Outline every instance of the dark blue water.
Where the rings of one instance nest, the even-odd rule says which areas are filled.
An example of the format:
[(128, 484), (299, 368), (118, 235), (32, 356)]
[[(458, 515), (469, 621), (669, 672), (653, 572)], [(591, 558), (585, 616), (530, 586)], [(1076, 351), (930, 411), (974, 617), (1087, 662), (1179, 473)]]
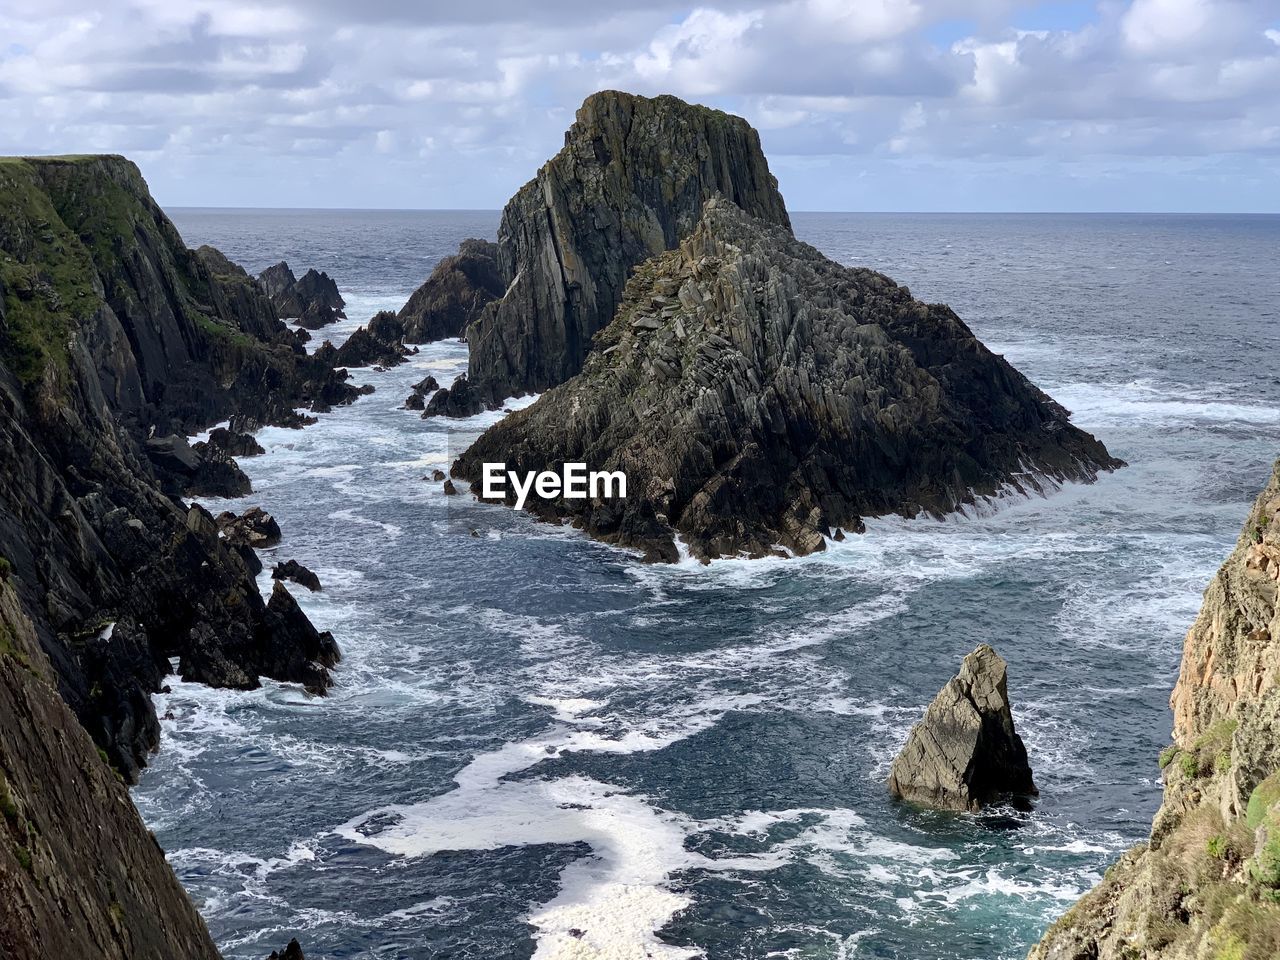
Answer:
[[(1160, 796), (1155, 757), (1171, 728), (1167, 704), (1185, 630), (1280, 446), (1280, 383), (1269, 360), (1280, 300), (1280, 217), (797, 215), (796, 232), (838, 260), (881, 268), (925, 299), (951, 302), (979, 335), (1069, 408), (1131, 466), (1093, 486), (1070, 486), (1045, 499), (1000, 501), (947, 521), (874, 521), (867, 534), (811, 558), (656, 567), (505, 509), (447, 497), (423, 475), (446, 464), (496, 413), (450, 426), (398, 409), (410, 385), (431, 371), (443, 382), (465, 366), (464, 344), (433, 345), (400, 369), (357, 374), (378, 392), (302, 431), (265, 430), (266, 456), (243, 462), (261, 502), (287, 533), (277, 552), (316, 569), (326, 591), (298, 597), (316, 622), (337, 634), (346, 655), (333, 696), (315, 700), (284, 684), (240, 694), (173, 682), (163, 748), (134, 795), (228, 958), (259, 958), (296, 934), (313, 958), (350, 958), (1015, 958), (1147, 828)], [(1033, 812), (948, 816), (910, 811), (889, 801), (882, 782), (910, 724), (974, 644), (989, 641), (1010, 661), (1010, 692), (1042, 794)], [(177, 211), (175, 218), (188, 244), (212, 243), (255, 270), (279, 259), (329, 270), (350, 302), (340, 337), (377, 309), (397, 306), (461, 237), (494, 234), (497, 214)]]

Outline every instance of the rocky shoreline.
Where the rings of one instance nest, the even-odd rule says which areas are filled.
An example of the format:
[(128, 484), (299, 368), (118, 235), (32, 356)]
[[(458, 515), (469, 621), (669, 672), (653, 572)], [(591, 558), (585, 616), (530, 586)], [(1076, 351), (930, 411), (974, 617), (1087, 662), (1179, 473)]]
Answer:
[[(191, 493), (245, 494), (250, 486), (232, 458), (261, 450), (242, 430), (268, 424), (297, 427), (308, 421), (296, 408), (322, 411), (360, 396), (344, 369), (306, 353), (301, 338), (281, 322), (262, 285), (214, 249), (188, 250), (131, 163), (119, 157), (0, 159), (0, 534), (0, 755), (8, 845), (2, 843), (0, 951), (16, 959), (54, 955), (132, 958), (217, 957), (206, 930), (129, 802), (126, 789), (160, 739), (152, 698), (175, 657), (185, 680), (250, 689), (268, 677), (324, 692), (340, 655), (334, 637), (316, 630), (280, 581), (265, 603), (254, 579), (261, 567), (250, 542), (228, 537), (204, 508), (183, 502)], [(184, 436), (228, 418), (239, 427), (192, 446)]]

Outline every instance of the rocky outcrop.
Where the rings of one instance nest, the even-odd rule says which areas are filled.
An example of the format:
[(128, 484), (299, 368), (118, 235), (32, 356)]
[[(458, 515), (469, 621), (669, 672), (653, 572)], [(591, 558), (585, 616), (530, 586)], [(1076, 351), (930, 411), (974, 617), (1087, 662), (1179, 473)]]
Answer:
[(404, 362), (416, 349), (412, 350), (404, 346), (404, 326), (391, 311), (382, 311), (371, 318), (368, 324), (355, 330), (341, 346), (336, 348), (327, 340), (315, 353), (325, 363), (340, 367), (390, 367)]
[(202, 921), (131, 802), (126, 786), (106, 761), (56, 690), (56, 670), (44, 653), (37, 631), (12, 585), (0, 582), (0, 955), (9, 960), (45, 960), (52, 957), (115, 960), (217, 960), (218, 954)]
[(441, 415), (455, 418), (471, 416), (484, 411), (485, 405), (479, 393), (472, 386), (465, 374), (457, 378), (451, 387), (439, 389), (426, 403), (422, 419)]
[[(0, 552), (12, 571), (11, 584), (49, 662), (59, 693), (120, 774), (130, 779), (157, 744), (158, 730), (151, 699), (170, 660), (234, 637), (226, 652), (244, 674), (317, 685), (310, 640), (269, 610), (253, 579), (254, 556), (221, 538), (212, 517), (175, 499), (200, 481), (203, 463), (239, 484), (224, 451), (189, 446), (181, 437), (228, 418), (257, 425), (296, 418), (295, 406), (349, 401), (359, 392), (305, 352), (281, 322), (257, 283), (211, 248), (190, 252), (152, 198), (135, 166), (120, 157), (0, 159), (0, 532)], [(300, 642), (297, 656), (282, 656), (280, 647)]]
[(257, 278), (280, 316), (311, 330), (318, 329), (345, 317), (345, 303), (334, 280), (325, 273), (310, 268), (301, 278), (296, 278), (286, 262), (282, 261), (268, 268)]
[(1151, 960), (1266, 960), (1280, 955), (1280, 606), (1280, 466), (1280, 462), (1249, 513), (1236, 547), (1208, 586), (1199, 616), (1185, 638), (1180, 674), (1171, 697), (1175, 742), (1160, 755), (1164, 784), (1164, 800), (1154, 819), (1149, 842), (1134, 847), (1106, 872), (1104, 879), (1051, 928), (1030, 954), (1031, 960), (1122, 960), (1133, 956)]
[(1007, 664), (989, 645), (982, 644), (964, 658), (960, 671), (942, 689), (927, 709), (923, 719), (912, 727), (907, 740), (892, 765), (888, 785), (893, 797), (924, 806), (951, 811), (976, 811), (995, 800), (1033, 796), (1037, 793), (1025, 746), (1015, 730), (1007, 690)]
[(434, 376), (428, 376), (413, 386), (411, 394), (406, 400), (404, 405), (406, 409), (417, 410), (425, 410), (426, 396), (440, 389), (439, 385)]
[(292, 939), (282, 953), (275, 951), (274, 950), (266, 960), (306, 960), (297, 939)]
[(256, 549), (268, 548), (279, 544), (282, 538), (281, 528), (271, 515), (259, 507), (253, 507), (239, 515), (226, 510), (216, 518), (217, 527), (228, 543), (235, 545), (243, 544)]
[(758, 135), (743, 119), (664, 95), (653, 99), (606, 90), (586, 98), (565, 138), (565, 146), (505, 205), (497, 239), (503, 294), (468, 327), (470, 389), (493, 408), (508, 396), (542, 390), (565, 381), (581, 369), (595, 333), (611, 321), (633, 267), (682, 240), (696, 226), (704, 200), (719, 194), (749, 213), (790, 230), (788, 214), (760, 147)]
[(677, 535), (697, 558), (822, 550), (828, 533), (861, 529), (864, 516), (945, 512), (1007, 487), (1037, 491), (1045, 480), (1087, 480), (1120, 464), (1097, 440), (1069, 423), (1068, 413), (983, 345), (949, 308), (915, 301), (907, 289), (870, 270), (845, 268), (793, 238), (787, 229), (755, 219), (727, 200), (712, 200), (698, 229), (677, 248), (638, 267), (613, 322), (600, 335), (582, 373), (491, 427), (453, 466), (455, 476), (477, 483), (485, 461), (505, 462), (509, 471), (540, 471), (579, 461), (594, 471), (622, 471), (628, 480), (626, 498), (529, 499), (526, 507), (546, 519), (571, 521), (600, 539), (640, 549), (650, 560), (677, 560)]
[(404, 327), (404, 339), (410, 343), (423, 343), (462, 336), (468, 325), (480, 315), (487, 304), (501, 297), (507, 287), (499, 266), (497, 244), (480, 238), (463, 240), (457, 254), (443, 258), (436, 266), (431, 275), (413, 294), (397, 315)]
[[(251, 457), (264, 454), (265, 450), (251, 434), (236, 432), (222, 427), (218, 427), (211, 431), (206, 442), (209, 447), (219, 450), (233, 457)], [(198, 449), (200, 444), (195, 445)]]
[(307, 567), (294, 560), (290, 560), (286, 562), (277, 563), (272, 572), (272, 579), (277, 580), (286, 580), (294, 582), (305, 587), (312, 592), (319, 592), (322, 588), (321, 583), (317, 575)]

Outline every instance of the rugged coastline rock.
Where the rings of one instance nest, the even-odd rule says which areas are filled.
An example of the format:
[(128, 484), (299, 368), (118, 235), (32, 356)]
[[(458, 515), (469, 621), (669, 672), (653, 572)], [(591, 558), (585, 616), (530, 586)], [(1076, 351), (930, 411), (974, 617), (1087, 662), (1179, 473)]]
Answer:
[(1280, 465), (1279, 461), (1249, 513), (1236, 546), (1207, 588), (1200, 614), (1186, 636), (1179, 676), (1171, 697), (1175, 742), (1160, 755), (1164, 786), (1163, 803), (1154, 818), (1149, 841), (1127, 851), (1098, 884), (1051, 927), (1030, 954), (1030, 960), (1122, 960), (1133, 956), (1151, 960), (1267, 960), (1280, 955), (1280, 550)]
[(888, 786), (893, 797), (928, 807), (959, 812), (976, 811), (992, 801), (1008, 797), (1036, 796), (1036, 792), (1025, 746), (1015, 730), (1007, 692), (1007, 664), (989, 645), (983, 644), (965, 657), (957, 677), (952, 677), (929, 706), (922, 720), (913, 726), (907, 740), (891, 768)]
[(215, 638), (235, 637), (243, 674), (280, 669), (277, 680), (315, 681), (316, 670), (278, 652), (280, 645), (306, 640), (270, 613), (252, 577), (256, 556), (222, 539), (208, 512), (179, 502), (204, 462), (229, 470), (225, 451), (191, 447), (182, 437), (224, 419), (261, 425), (299, 416), (295, 408), (317, 402), (350, 402), (359, 392), (330, 368), (308, 356), (278, 318), (258, 283), (211, 248), (192, 252), (151, 197), (136, 167), (121, 157), (0, 159), (0, 464), (0, 550), (18, 598), (50, 663), (60, 695), (122, 776), (132, 777), (158, 742), (151, 696), (172, 659)]
[(236, 432), (224, 427), (219, 427), (210, 431), (207, 442), (208, 446), (222, 451), (231, 457), (251, 457), (265, 454), (265, 450), (257, 441), (252, 434)]
[(227, 510), (216, 518), (217, 527), (227, 542), (234, 545), (243, 544), (257, 549), (268, 548), (279, 544), (282, 538), (281, 528), (271, 515), (259, 507), (253, 507), (239, 515)]
[(325, 273), (310, 268), (301, 278), (296, 278), (286, 262), (282, 261), (264, 270), (258, 279), (280, 317), (297, 323), (306, 329), (315, 330), (345, 317), (345, 303), (334, 280)]
[(266, 960), (305, 960), (303, 952), (296, 938), (291, 940), (283, 952), (273, 951)]
[(292, 559), (285, 562), (277, 563), (272, 572), (272, 579), (277, 580), (289, 580), (305, 587), (313, 592), (319, 592), (322, 588), (321, 583), (317, 575), (307, 567)]
[(454, 463), (453, 474), (478, 485), (485, 461), (505, 462), (515, 472), (557, 470), (562, 463), (582, 462), (592, 471), (623, 471), (628, 482), (626, 499), (529, 499), (525, 507), (547, 520), (571, 521), (602, 540), (640, 549), (649, 560), (678, 560), (677, 537), (699, 558), (822, 550), (827, 534), (863, 528), (863, 518), (891, 513), (939, 515), (1007, 487), (1038, 490), (1046, 479), (1087, 481), (1120, 465), (1096, 439), (1070, 424), (1067, 412), (984, 346), (948, 307), (915, 301), (907, 289), (870, 270), (845, 268), (793, 238), (788, 229), (751, 217), (733, 203), (709, 200), (703, 222), (681, 246), (639, 266), (613, 322), (599, 334), (583, 372), (490, 428)]
[(132, 803), (126, 785), (107, 762), (57, 691), (57, 672), (43, 650), (35, 623), (26, 615), (14, 585), (0, 581), (0, 954), (8, 960), (46, 960), (51, 957), (111, 960), (218, 960), (218, 953), (203, 922)]
[(414, 352), (403, 344), (404, 327), (395, 314), (389, 311), (380, 311), (366, 325), (356, 329), (340, 347), (335, 348), (331, 342), (326, 341), (316, 352), (315, 356), (331, 366), (356, 368), (373, 366), (388, 367), (398, 365)]
[(406, 409), (417, 410), (425, 410), (426, 396), (440, 389), (438, 382), (434, 376), (428, 376), (413, 386), (411, 394), (407, 397), (404, 405)]
[(463, 241), (457, 254), (443, 258), (436, 266), (431, 275), (413, 294), (397, 315), (404, 327), (404, 339), (410, 343), (423, 343), (462, 336), (469, 324), (480, 315), (486, 305), (503, 296), (506, 286), (498, 261), (498, 245), (490, 241), (472, 238)]
[(539, 391), (563, 382), (581, 369), (595, 333), (611, 321), (633, 267), (680, 242), (697, 224), (704, 200), (723, 195), (751, 214), (790, 230), (790, 220), (753, 128), (741, 118), (666, 96), (651, 98), (605, 90), (586, 98), (565, 138), (565, 146), (505, 205), (498, 234), (498, 259), (503, 283), (501, 297), (470, 322), (469, 389), (491, 408), (513, 395)]
[(479, 393), (472, 387), (467, 375), (463, 374), (455, 380), (451, 387), (439, 389), (426, 404), (422, 419), (441, 415), (456, 418), (471, 416), (483, 412), (485, 405)]

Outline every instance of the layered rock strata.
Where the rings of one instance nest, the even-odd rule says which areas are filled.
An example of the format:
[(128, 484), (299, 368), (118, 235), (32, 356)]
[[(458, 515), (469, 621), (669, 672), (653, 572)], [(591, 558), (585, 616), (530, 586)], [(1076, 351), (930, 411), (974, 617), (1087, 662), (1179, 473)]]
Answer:
[(892, 766), (888, 784), (892, 796), (923, 806), (956, 812), (976, 811), (996, 800), (1037, 795), (1025, 745), (1015, 730), (1007, 688), (1007, 664), (989, 645), (983, 644), (965, 657), (958, 675), (950, 680), (931, 703), (921, 721), (912, 727), (907, 740)]
[[(948, 307), (922, 303), (881, 273), (843, 267), (795, 239), (787, 228), (752, 217), (734, 203), (709, 200), (702, 223), (677, 249), (657, 256), (637, 269), (613, 321), (600, 335), (582, 373), (491, 427), (454, 465), (453, 475), (477, 483), (485, 462), (505, 462), (509, 471), (543, 471), (578, 461), (597, 471), (622, 471), (627, 477), (627, 498), (529, 499), (526, 508), (546, 519), (572, 522), (600, 539), (639, 549), (651, 560), (678, 560), (677, 538), (698, 558), (822, 550), (828, 533), (862, 529), (863, 518), (885, 514), (942, 514), (1007, 487), (1038, 491), (1047, 480), (1087, 480), (1120, 465), (1098, 440), (1070, 424), (1068, 413), (982, 344)], [(427, 408), (455, 400), (438, 392)]]
[(435, 267), (430, 277), (413, 294), (397, 315), (403, 325), (405, 340), (410, 343), (423, 343), (462, 336), (467, 328), (483, 311), (486, 305), (502, 296), (507, 285), (500, 270), (498, 245), (490, 241), (479, 239), (468, 239), (463, 241), (457, 254), (443, 258)]
[(591, 347), (593, 335), (612, 320), (632, 268), (656, 254), (673, 247), (695, 227), (705, 200), (721, 195), (753, 215), (790, 230), (789, 218), (755, 131), (744, 119), (664, 95), (653, 99), (608, 90), (587, 97), (565, 137), (565, 146), (505, 205), (498, 234), (498, 261), (502, 295), (469, 323), (469, 390), (492, 408), (509, 396), (547, 389), (578, 373)]
[(1154, 818), (1149, 841), (1130, 849), (1107, 872), (1103, 880), (1053, 925), (1030, 954), (1031, 960), (1266, 960), (1280, 956), (1280, 605), (1280, 466), (1280, 462), (1250, 511), (1235, 548), (1207, 588), (1200, 614), (1186, 636), (1179, 676), (1171, 697), (1175, 742), (1159, 756), (1164, 785), (1163, 803)]

